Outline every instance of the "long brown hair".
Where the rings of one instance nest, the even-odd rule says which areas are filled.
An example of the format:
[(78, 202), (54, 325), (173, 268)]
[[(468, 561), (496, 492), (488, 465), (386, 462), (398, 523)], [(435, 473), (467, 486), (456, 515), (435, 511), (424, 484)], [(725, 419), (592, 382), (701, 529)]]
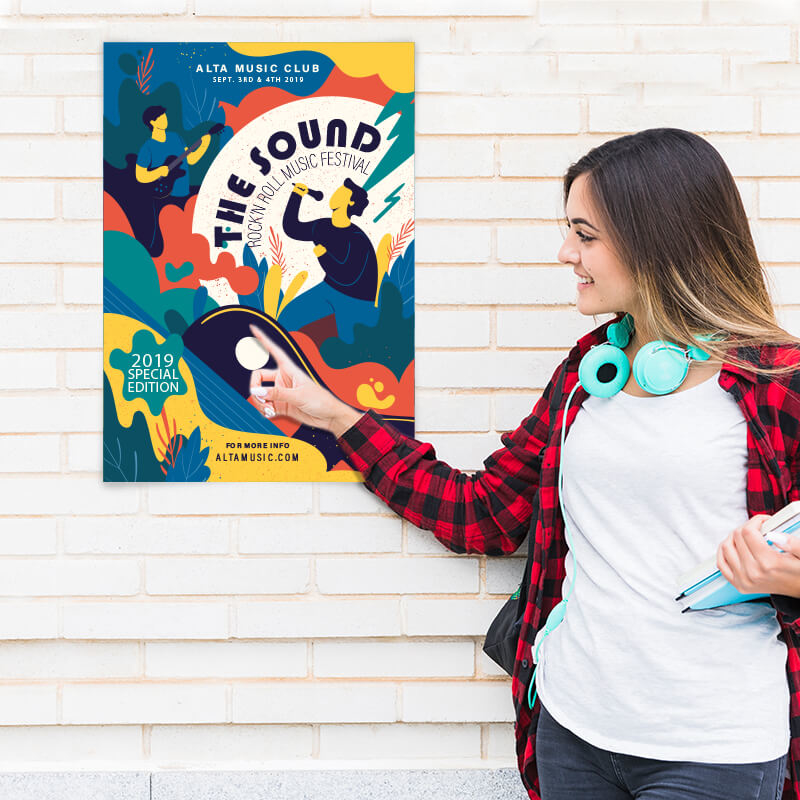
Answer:
[(684, 344), (693, 342), (696, 334), (715, 334), (715, 340), (701, 343), (714, 361), (727, 362), (759, 374), (776, 376), (800, 370), (800, 354), (784, 365), (759, 365), (760, 345), (793, 343), (800, 346), (800, 340), (779, 326), (770, 297), (767, 275), (760, 264), (738, 188), (719, 152), (703, 138), (684, 129), (654, 128), (613, 139), (594, 148), (567, 169), (563, 182), (564, 209), (572, 182), (580, 175), (586, 175), (586, 190), (619, 259), (630, 271), (640, 294), (644, 318), (640, 323), (655, 338)]

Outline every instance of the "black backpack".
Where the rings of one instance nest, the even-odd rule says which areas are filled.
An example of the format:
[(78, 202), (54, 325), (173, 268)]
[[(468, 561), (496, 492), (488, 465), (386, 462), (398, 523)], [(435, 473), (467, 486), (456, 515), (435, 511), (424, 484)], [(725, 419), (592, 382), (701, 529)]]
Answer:
[(535, 539), (535, 531), (538, 518), (539, 504), (539, 493), (537, 489), (533, 501), (533, 510), (528, 537), (528, 552), (524, 575), (519, 587), (506, 602), (492, 622), (486, 634), (483, 649), (486, 654), (510, 675), (512, 675), (520, 631), (528, 595)]

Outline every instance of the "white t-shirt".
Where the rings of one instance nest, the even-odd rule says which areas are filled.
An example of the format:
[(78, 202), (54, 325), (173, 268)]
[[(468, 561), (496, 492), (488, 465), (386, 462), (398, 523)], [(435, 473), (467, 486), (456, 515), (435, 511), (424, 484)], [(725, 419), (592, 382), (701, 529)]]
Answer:
[[(719, 386), (717, 375), (681, 392), (655, 397), (637, 397), (621, 392), (610, 398), (587, 397), (567, 434), (563, 456), (564, 476), (563, 501), (578, 573), (563, 623), (541, 643), (536, 681), (539, 697), (555, 719), (585, 741), (607, 750), (655, 759), (725, 763), (759, 762), (780, 757), (789, 747), (789, 690), (785, 669), (787, 652), (773, 606), (764, 602), (749, 602), (716, 609), (683, 613), (675, 598), (677, 577), (716, 552), (719, 543), (735, 528), (749, 520), (746, 504), (747, 424), (733, 397)], [(576, 573), (572, 551), (565, 560), (564, 597)]]

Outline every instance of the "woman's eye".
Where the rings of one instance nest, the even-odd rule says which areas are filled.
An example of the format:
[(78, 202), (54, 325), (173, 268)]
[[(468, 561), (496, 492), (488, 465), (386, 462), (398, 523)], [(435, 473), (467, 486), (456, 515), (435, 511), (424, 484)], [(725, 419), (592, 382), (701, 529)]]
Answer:
[(584, 242), (589, 242), (591, 241), (595, 238), (584, 234), (580, 231), (576, 231), (576, 235), (578, 236), (580, 240)]

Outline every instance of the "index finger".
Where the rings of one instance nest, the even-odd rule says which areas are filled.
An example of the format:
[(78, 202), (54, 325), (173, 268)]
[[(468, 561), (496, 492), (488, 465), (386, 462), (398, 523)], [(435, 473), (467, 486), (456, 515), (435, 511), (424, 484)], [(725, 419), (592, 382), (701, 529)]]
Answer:
[(269, 354), (273, 357), (280, 368), (294, 371), (294, 364), (282, 348), (266, 336), (261, 329), (251, 324), (250, 329), (255, 337)]

